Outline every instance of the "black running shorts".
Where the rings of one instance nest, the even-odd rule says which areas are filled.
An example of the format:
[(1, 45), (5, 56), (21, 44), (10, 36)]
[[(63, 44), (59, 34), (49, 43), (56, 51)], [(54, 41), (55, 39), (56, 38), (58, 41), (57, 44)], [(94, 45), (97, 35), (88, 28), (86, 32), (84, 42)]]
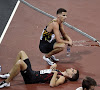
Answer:
[(48, 53), (52, 51), (53, 49), (54, 44), (56, 41), (56, 39), (55, 39), (50, 43), (46, 41), (40, 40), (39, 48), (42, 53)]
[(29, 59), (25, 59), (24, 61), (27, 65), (27, 69), (23, 71), (21, 71), (21, 74), (24, 80), (25, 84), (31, 84), (36, 83), (36, 79), (35, 74), (36, 76), (36, 71), (33, 71), (31, 67), (31, 65)]

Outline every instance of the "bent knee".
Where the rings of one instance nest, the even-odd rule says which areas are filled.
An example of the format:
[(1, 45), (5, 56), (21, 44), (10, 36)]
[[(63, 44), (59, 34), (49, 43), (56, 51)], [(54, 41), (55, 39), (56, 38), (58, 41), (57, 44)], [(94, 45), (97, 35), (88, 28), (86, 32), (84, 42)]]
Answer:
[(26, 53), (22, 50), (18, 53), (22, 53), (20, 54), (24, 53)]

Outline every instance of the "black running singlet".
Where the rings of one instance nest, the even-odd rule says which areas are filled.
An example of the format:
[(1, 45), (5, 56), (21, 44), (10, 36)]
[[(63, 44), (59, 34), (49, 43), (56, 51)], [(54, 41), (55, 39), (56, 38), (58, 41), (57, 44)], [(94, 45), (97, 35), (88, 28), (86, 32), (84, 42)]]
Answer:
[[(52, 30), (52, 32), (48, 32), (47, 29), (48, 26), (46, 26), (43, 31), (41, 35), (40, 40), (43, 40), (48, 42), (51, 43), (54, 38), (55, 38), (55, 36), (53, 32)], [(49, 24), (56, 21), (57, 20), (52, 20)]]
[[(53, 73), (51, 73), (52, 69), (44, 69), (46, 70), (42, 70), (38, 71), (39, 72), (35, 75), (37, 78), (37, 80), (36, 83), (37, 81), (42, 83), (49, 82), (50, 82), (51, 78), (52, 80)], [(58, 72), (58, 75), (62, 75), (63, 77), (63, 75), (59, 70), (55, 70)]]

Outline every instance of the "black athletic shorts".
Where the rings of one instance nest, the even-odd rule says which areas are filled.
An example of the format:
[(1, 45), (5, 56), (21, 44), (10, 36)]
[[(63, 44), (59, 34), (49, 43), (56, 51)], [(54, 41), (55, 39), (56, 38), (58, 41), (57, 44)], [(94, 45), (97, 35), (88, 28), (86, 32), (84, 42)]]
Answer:
[(36, 71), (33, 71), (31, 67), (31, 65), (29, 59), (25, 59), (24, 61), (27, 65), (27, 69), (23, 71), (21, 71), (21, 74), (24, 80), (25, 84), (31, 84), (36, 83), (36, 79), (35, 74), (36, 76)]
[(50, 44), (49, 42), (42, 40), (40, 40), (39, 48), (42, 53), (48, 53), (52, 51), (53, 49), (54, 44), (56, 41), (56, 39), (54, 39)]

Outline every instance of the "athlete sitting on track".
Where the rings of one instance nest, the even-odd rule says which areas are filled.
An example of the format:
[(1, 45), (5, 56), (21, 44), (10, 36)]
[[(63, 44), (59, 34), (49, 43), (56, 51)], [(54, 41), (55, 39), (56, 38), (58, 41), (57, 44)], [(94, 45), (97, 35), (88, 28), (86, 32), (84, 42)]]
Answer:
[(67, 43), (69, 46), (72, 46), (72, 41), (70, 37), (66, 34), (64, 30), (63, 23), (67, 17), (67, 11), (65, 9), (61, 8), (60, 7), (57, 11), (57, 18), (52, 20), (46, 27), (43, 31), (41, 37), (40, 36), (40, 41), (39, 48), (42, 53), (46, 53), (45, 54), (43, 57), (44, 60), (48, 62), (47, 63), (50, 65), (53, 65), (54, 63), (54, 62), (50, 60), (53, 59), (55, 61), (59, 61), (59, 59), (56, 59), (54, 55), (55, 54), (59, 53), (59, 52), (63, 51)]
[(55, 64), (54, 64), (49, 68), (51, 69), (47, 69), (38, 71), (34, 71), (32, 70), (30, 62), (28, 57), (24, 51), (20, 51), (18, 54), (17, 59), (15, 64), (8, 74), (0, 75), (1, 78), (7, 78), (6, 80), (0, 83), (0, 88), (7, 87), (11, 86), (10, 85), (10, 81), (15, 77), (21, 72), (21, 74), (24, 80), (25, 84), (29, 84), (40, 83), (44, 83), (49, 82), (51, 87), (54, 87), (64, 83), (66, 81), (64, 80), (76, 81), (79, 77), (79, 71), (72, 68), (68, 69), (65, 70), (67, 71), (62, 72), (56, 69), (57, 65)]

